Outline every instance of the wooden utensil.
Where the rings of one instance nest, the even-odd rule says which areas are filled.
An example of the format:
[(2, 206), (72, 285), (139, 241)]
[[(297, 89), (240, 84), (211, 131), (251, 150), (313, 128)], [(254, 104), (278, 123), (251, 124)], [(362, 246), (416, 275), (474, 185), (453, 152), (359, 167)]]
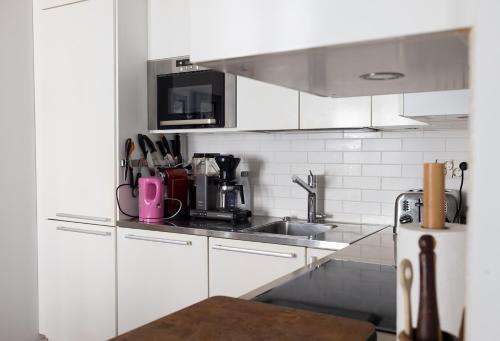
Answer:
[(435, 239), (430, 235), (422, 235), (419, 240), (420, 252), (419, 256), (420, 264), (420, 298), (417, 325), (415, 336), (415, 341), (442, 341), (442, 334), (440, 326), (437, 300), (436, 287), (435, 256), (434, 250), (435, 244)]
[(400, 264), (400, 283), (403, 289), (404, 320), (404, 330), (405, 334), (411, 337), (413, 332), (412, 323), (411, 300), (411, 289), (413, 278), (413, 270), (411, 262), (407, 259), (403, 259)]

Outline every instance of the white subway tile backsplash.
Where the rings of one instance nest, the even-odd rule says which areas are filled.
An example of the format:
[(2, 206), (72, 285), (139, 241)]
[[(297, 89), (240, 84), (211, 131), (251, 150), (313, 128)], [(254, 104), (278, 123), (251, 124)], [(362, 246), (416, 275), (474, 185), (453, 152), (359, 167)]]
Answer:
[(362, 175), (365, 176), (378, 176), (397, 177), (401, 176), (401, 166), (399, 165), (384, 165), (380, 164), (382, 165), (363, 165), (362, 170)]
[(381, 157), (381, 153), (379, 152), (344, 152), (344, 163), (367, 164), (376, 164), (380, 163)]
[(326, 145), (325, 147), (327, 151), (360, 151), (362, 146), (362, 140), (358, 139), (339, 139), (335, 140), (328, 140), (326, 141)]
[(468, 151), (469, 149), (469, 143), (468, 139), (462, 138), (450, 138), (446, 139), (446, 151)]
[(344, 177), (344, 188), (367, 189), (380, 189), (381, 182), (380, 181), (380, 177)]
[(379, 215), (381, 211), (381, 207), (380, 203), (362, 202), (356, 202), (346, 201), (344, 202), (343, 203), (343, 209), (344, 213), (369, 214), (372, 215)]
[(364, 139), (363, 142), (363, 151), (397, 151), (401, 150), (401, 139)]
[(380, 190), (363, 190), (362, 193), (362, 201), (369, 202), (393, 203), (394, 203), (396, 198), (401, 192), (402, 191)]
[(291, 163), (298, 162), (307, 162), (307, 152), (275, 152), (274, 154), (274, 158), (275, 162)]
[(338, 189), (326, 188), (325, 191), (325, 199), (334, 200), (340, 200), (345, 201), (343, 200), (352, 201), (357, 201), (361, 200), (361, 190), (357, 189)]
[[(397, 195), (409, 189), (422, 187), (422, 163), (447, 160), (468, 161), (468, 130), (440, 130), (426, 131), (420, 129), (396, 131), (326, 131), (259, 133), (247, 132), (224, 134), (188, 134), (188, 153), (208, 152), (231, 153), (242, 158), (239, 170), (249, 170), (253, 193), (254, 215), (287, 216), (303, 219), (307, 218), (307, 192), (296, 184), (292, 183), (291, 176), (296, 174), (306, 181), (309, 170), (318, 175), (318, 209), (325, 212), (332, 219), (345, 222), (360, 223), (393, 224), (394, 215), (394, 205)], [(446, 188), (459, 188), (460, 178), (446, 177)]]
[(382, 189), (387, 190), (399, 190), (404, 191), (410, 189), (415, 189), (422, 188), (423, 184), (421, 178), (382, 178)]
[(423, 152), (382, 152), (382, 163), (387, 164), (421, 164), (423, 161)]
[(340, 152), (308, 152), (308, 162), (313, 163), (342, 163), (342, 153)]
[(299, 139), (291, 141), (291, 146), (293, 151), (324, 151), (325, 149), (325, 141), (323, 140), (306, 140)]
[(347, 164), (328, 164), (326, 165), (325, 166), (325, 174), (328, 175), (351, 176), (360, 176), (361, 174), (361, 165)]
[(414, 138), (410, 139), (402, 139), (403, 144), (402, 151), (445, 151), (445, 139), (425, 139), (425, 140), (418, 138), (419, 139)]

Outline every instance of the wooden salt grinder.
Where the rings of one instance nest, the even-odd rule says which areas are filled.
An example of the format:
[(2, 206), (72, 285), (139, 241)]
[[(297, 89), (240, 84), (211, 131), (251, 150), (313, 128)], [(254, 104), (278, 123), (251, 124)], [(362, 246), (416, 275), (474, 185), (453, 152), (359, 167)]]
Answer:
[(420, 264), (420, 298), (416, 331), (415, 338), (416, 341), (442, 341), (442, 335), (440, 326), (436, 290), (435, 255), (434, 251), (435, 241), (431, 235), (423, 235), (419, 240), (420, 252), (419, 256)]

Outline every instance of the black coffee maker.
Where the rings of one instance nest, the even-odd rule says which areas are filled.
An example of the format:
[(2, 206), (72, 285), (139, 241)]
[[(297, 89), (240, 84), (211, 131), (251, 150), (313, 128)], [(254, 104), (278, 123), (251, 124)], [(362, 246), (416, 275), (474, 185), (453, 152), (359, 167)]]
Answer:
[(242, 179), (246, 178), (245, 185), (239, 184), (236, 178), (236, 170), (240, 162), (240, 158), (236, 158), (232, 155), (218, 155), (214, 156), (215, 161), (219, 169), (219, 176), (217, 180), (216, 209), (210, 210), (195, 209), (190, 211), (190, 215), (195, 218), (199, 218), (230, 221), (234, 223), (247, 221), (251, 215), (251, 211), (245, 208), (250, 208), (249, 201), (246, 205), (246, 200), (251, 200), (251, 198), (246, 198), (244, 194), (250, 192), (248, 180), (248, 172), (242, 172)]
[(219, 168), (219, 183), (218, 188), (217, 209), (224, 211), (233, 211), (239, 209), (238, 196), (240, 199), (240, 203), (245, 205), (245, 200), (243, 186), (236, 183), (236, 169), (240, 162), (240, 158), (236, 158), (232, 155), (217, 155), (215, 160)]

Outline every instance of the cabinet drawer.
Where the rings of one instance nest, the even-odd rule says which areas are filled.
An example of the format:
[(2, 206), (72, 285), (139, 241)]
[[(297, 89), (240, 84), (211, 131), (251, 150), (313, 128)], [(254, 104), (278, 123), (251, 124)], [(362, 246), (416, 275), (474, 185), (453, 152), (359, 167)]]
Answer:
[(234, 240), (215, 238), (210, 238), (209, 243), (209, 270), (210, 296), (223, 295), (237, 297), (268, 283), (297, 269), (305, 265), (305, 247), (300, 247)]

